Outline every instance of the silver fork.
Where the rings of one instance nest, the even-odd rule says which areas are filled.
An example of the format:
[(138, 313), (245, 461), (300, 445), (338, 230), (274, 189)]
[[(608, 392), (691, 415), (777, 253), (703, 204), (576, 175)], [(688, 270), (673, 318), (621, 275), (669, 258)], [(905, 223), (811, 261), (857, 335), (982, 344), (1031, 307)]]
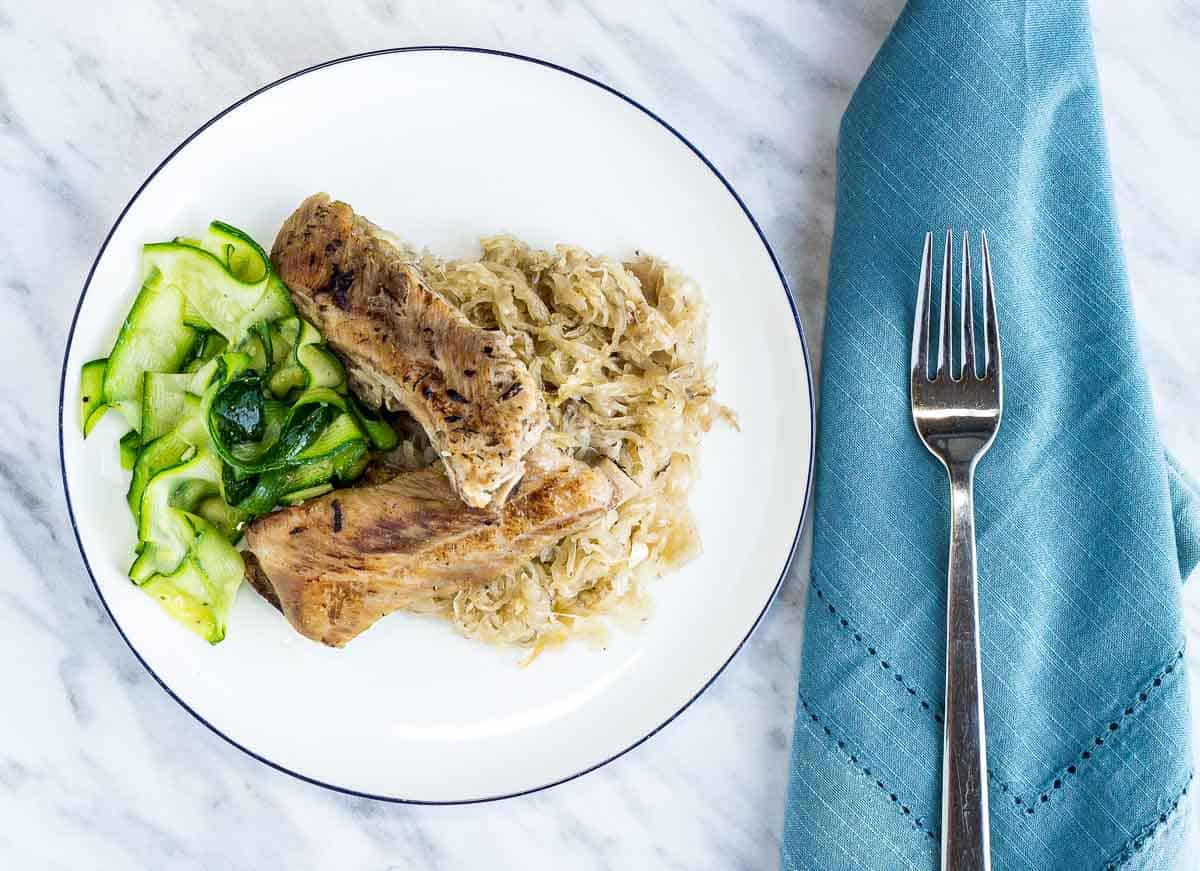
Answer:
[(925, 235), (912, 341), (910, 392), (913, 421), (922, 442), (947, 470), (951, 493), (951, 519), (948, 569), (947, 640), (943, 764), (941, 861), (942, 871), (989, 871), (990, 859), (986, 747), (981, 673), (973, 495), (973, 479), (976, 463), (992, 444), (1001, 420), (1003, 400), (1001, 360), (990, 257), (986, 233), (982, 233), (982, 256), (984, 349), (982, 374), (977, 374), (970, 251), (966, 233), (962, 239), (961, 316), (958, 324), (960, 369), (956, 370), (953, 359), (952, 276), (952, 231), (946, 233), (940, 296), (940, 321), (936, 374), (931, 380), (928, 374), (933, 268), (933, 233)]

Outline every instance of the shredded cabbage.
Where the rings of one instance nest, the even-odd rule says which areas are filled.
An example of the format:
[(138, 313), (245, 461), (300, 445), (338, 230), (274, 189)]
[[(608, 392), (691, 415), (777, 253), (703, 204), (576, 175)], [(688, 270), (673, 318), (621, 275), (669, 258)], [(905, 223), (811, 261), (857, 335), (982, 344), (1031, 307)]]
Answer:
[[(737, 426), (732, 413), (714, 400), (713, 369), (704, 362), (708, 315), (697, 284), (659, 259), (643, 255), (626, 264), (563, 244), (551, 251), (537, 250), (508, 235), (483, 238), (480, 261), (443, 261), (429, 254), (412, 254), (429, 287), (457, 306), (475, 325), (504, 331), (546, 395), (550, 421), (546, 439), (581, 459), (608, 456), (639, 484), (642, 492), (587, 529), (568, 537), (508, 573), (485, 584), (466, 585), (422, 606), (422, 610), (450, 620), (466, 636), (497, 643), (541, 648), (579, 634), (603, 639), (602, 614), (641, 620), (650, 612), (645, 584), (699, 553), (700, 543), (687, 498), (697, 467), (700, 438), (718, 416)], [(413, 468), (435, 459), (421, 431), (406, 432), (393, 458)]]

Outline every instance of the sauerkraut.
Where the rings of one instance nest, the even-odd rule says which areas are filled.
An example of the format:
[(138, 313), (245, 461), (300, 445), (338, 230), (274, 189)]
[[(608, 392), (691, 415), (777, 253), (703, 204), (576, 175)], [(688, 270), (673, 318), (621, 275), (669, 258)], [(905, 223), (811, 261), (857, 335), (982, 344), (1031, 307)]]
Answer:
[[(698, 286), (686, 276), (655, 257), (640, 255), (625, 263), (562, 244), (551, 251), (534, 249), (510, 235), (484, 237), (479, 261), (443, 261), (429, 254), (411, 254), (428, 284), (479, 326), (504, 331), (544, 392), (551, 422), (545, 439), (582, 460), (602, 455), (615, 461), (640, 487), (640, 493), (586, 530), (570, 536), (490, 583), (465, 586), (422, 607), (449, 620), (466, 636), (491, 642), (540, 648), (575, 635), (603, 636), (602, 615), (642, 619), (649, 613), (646, 583), (699, 553), (700, 542), (687, 497), (697, 469), (700, 438), (718, 416), (733, 422), (732, 414), (714, 400), (713, 368), (705, 363), (707, 313)], [(417, 428), (406, 435), (392, 459), (416, 468), (436, 458)]]

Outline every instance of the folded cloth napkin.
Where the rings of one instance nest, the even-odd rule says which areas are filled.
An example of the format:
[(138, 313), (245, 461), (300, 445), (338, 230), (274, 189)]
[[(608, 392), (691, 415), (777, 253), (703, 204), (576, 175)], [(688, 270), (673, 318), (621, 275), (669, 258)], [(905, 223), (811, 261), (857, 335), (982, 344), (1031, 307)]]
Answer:
[(782, 853), (786, 869), (930, 869), (938, 867), (948, 519), (946, 475), (913, 434), (908, 395), (910, 332), (922, 235), (928, 228), (987, 228), (992, 248), (1004, 359), (1005, 409), (997, 441), (977, 469), (976, 508), (993, 860), (996, 869), (1192, 868), (1183, 855), (1193, 782), (1179, 586), (1198, 560), (1197, 492), (1163, 455), (1137, 344), (1112, 196), (1086, 4), (1081, 0), (911, 0), (852, 99), (839, 132), (837, 208), (823, 358), (813, 560)]

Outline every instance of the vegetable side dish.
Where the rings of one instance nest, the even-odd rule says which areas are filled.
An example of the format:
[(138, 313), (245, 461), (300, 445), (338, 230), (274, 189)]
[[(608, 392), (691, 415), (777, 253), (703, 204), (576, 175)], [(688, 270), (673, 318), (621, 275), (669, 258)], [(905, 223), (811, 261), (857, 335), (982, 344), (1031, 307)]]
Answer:
[(370, 450), (388, 450), (397, 444), (396, 432), (349, 395), (344, 368), (313, 327), (296, 315), (287, 290), (272, 269), (265, 252), (247, 236), (229, 225), (214, 221), (204, 239), (180, 239), (143, 247), (143, 284), (108, 357), (85, 364), (81, 377), (82, 422), (86, 436), (110, 408), (121, 414), (130, 430), (120, 441), (122, 462), (132, 473), (127, 500), (137, 528), (138, 546), (129, 577), (177, 620), (214, 644), (225, 637), (227, 615), (244, 575), (243, 559), (234, 546), (248, 522), (282, 504), (302, 501), (354, 479), (364, 471)]

